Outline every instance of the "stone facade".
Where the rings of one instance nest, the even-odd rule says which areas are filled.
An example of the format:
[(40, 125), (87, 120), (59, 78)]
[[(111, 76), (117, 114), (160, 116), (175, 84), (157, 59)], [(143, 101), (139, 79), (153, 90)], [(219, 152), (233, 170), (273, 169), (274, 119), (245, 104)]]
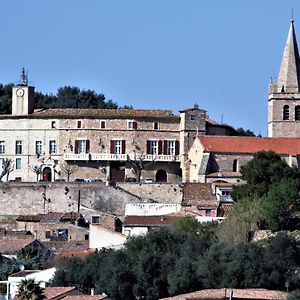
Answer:
[(300, 62), (293, 20), (292, 20), (286, 44), (284, 51), (279, 74), (277, 80), (271, 80), (269, 91), (268, 114), (268, 137), (300, 137)]
[[(229, 126), (217, 124), (208, 119), (205, 111), (196, 107), (181, 111), (180, 116), (174, 115), (168, 110), (100, 109), (61, 109), (33, 110), (34, 87), (24, 84), (13, 87), (12, 106), (12, 115), (0, 115), (0, 163), (6, 158), (12, 160), (14, 170), (2, 178), (3, 182), (10, 180), (32, 182), (40, 180), (47, 181), (80, 179), (122, 182), (135, 177), (141, 181), (166, 182), (178, 183), (185, 179), (185, 162), (188, 151), (197, 135), (208, 134), (235, 134), (235, 130)], [(139, 169), (141, 173), (139, 178)]]

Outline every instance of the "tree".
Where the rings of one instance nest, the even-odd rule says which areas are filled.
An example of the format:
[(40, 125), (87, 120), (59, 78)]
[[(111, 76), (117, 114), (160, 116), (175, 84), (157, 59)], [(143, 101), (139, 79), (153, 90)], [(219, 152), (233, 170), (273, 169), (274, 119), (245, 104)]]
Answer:
[(299, 194), (299, 185), (297, 181), (290, 179), (286, 179), (281, 182), (271, 187), (270, 188), (267, 196), (262, 203), (262, 215), (264, 219), (268, 225), (271, 230), (277, 231), (281, 229), (286, 229), (295, 211), (299, 211), (300, 207)]
[(33, 165), (32, 170), (36, 175), (36, 180), (38, 183), (39, 177), (42, 173), (42, 166), (36, 166), (38, 165), (34, 166)]
[(298, 289), (294, 291), (293, 291), (288, 295), (287, 300), (299, 300), (300, 298), (300, 290)]
[(260, 197), (267, 194), (269, 187), (273, 184), (279, 183), (282, 179), (299, 179), (300, 174), (297, 168), (293, 168), (288, 166), (288, 165), (279, 155), (272, 151), (261, 151), (254, 154), (253, 159), (249, 161), (246, 165), (242, 166), (241, 169), (242, 179), (246, 181), (246, 184), (235, 187), (232, 196), (235, 201), (244, 197)]
[(223, 222), (218, 225), (216, 234), (219, 240), (224, 241), (231, 243), (238, 244), (242, 242), (247, 242), (249, 239), (249, 233), (258, 229), (262, 218), (261, 205), (261, 199), (257, 198), (242, 198), (238, 203), (233, 206), (232, 210), (227, 218)]
[(136, 178), (137, 182), (140, 182), (142, 170), (153, 163), (155, 159), (155, 156), (151, 162), (145, 163), (145, 155), (141, 150), (140, 146), (135, 142), (133, 142), (134, 149), (133, 151), (134, 155), (132, 160), (128, 154), (127, 155), (127, 162), (132, 168)]
[(253, 131), (249, 130), (250, 129), (244, 130), (244, 129), (240, 127), (241, 128), (237, 128), (236, 130), (238, 134), (238, 136), (248, 136), (255, 137), (255, 135)]
[(69, 183), (70, 177), (73, 173), (77, 172), (78, 168), (78, 166), (76, 165), (71, 165), (66, 162), (64, 162), (61, 166), (60, 168), (62, 172), (66, 174), (67, 176), (67, 180)]
[(8, 182), (9, 174), (13, 171), (14, 167), (13, 164), (13, 160), (8, 158), (4, 158), (2, 161), (2, 170), (0, 174), (0, 181), (2, 181), (2, 179), (6, 174), (6, 179)]
[(24, 300), (32, 300), (30, 299), (42, 300), (46, 298), (44, 294), (44, 289), (40, 287), (41, 286), (37, 283), (35, 283), (34, 279), (25, 279), (23, 280), (22, 280), (18, 287), (18, 290), (16, 295), (17, 297), (17, 299)]

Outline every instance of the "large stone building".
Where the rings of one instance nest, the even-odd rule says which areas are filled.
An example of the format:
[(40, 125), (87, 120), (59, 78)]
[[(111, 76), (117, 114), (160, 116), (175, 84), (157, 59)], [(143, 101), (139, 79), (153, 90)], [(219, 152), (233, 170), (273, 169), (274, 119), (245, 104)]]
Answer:
[(138, 176), (140, 170), (141, 181), (172, 182), (180, 182), (186, 175), (185, 163), (187, 159), (188, 151), (197, 135), (214, 134), (222, 135), (235, 134), (235, 130), (230, 126), (218, 124), (209, 119), (205, 111), (196, 107), (181, 111), (179, 115), (174, 115), (168, 110), (101, 109), (45, 109), (33, 110), (34, 87), (28, 86), (26, 75), (22, 74), (20, 84), (13, 87), (12, 96), (12, 115), (0, 115), (0, 162), (7, 158), (12, 160), (14, 166), (8, 177), (4, 176), (3, 180), (30, 181), (42, 180), (51, 181), (62, 179), (67, 179), (69, 172), (70, 180), (78, 179), (111, 181), (121, 181)]

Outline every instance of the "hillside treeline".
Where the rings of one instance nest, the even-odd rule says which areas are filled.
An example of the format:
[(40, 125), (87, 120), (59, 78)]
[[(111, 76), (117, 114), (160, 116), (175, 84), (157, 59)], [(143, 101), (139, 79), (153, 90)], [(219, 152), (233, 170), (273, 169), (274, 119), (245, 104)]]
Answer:
[[(87, 89), (88, 90), (77, 88), (79, 87), (63, 86), (65, 87), (60, 87), (55, 95), (51, 94), (50, 95), (39, 92), (35, 92), (34, 105), (35, 108), (45, 108), (43, 109), (52, 108), (94, 108), (113, 109), (120, 108), (117, 103), (112, 100), (107, 100), (103, 94), (99, 94), (93, 90)], [(0, 114), (10, 114), (11, 112), (12, 90), (13, 84), (8, 84), (6, 85), (0, 84)], [(130, 106), (125, 106), (122, 108), (133, 108)]]

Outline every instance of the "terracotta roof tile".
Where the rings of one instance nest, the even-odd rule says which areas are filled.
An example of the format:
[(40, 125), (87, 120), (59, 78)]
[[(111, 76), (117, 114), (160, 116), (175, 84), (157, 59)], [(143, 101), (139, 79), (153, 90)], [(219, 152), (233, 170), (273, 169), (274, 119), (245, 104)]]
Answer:
[(44, 117), (71, 118), (132, 118), (169, 118), (179, 120), (179, 116), (173, 115), (171, 110), (158, 110), (136, 109), (78, 109), (66, 108), (64, 109), (53, 109), (37, 110), (32, 114), (30, 116), (35, 118), (39, 117), (43, 118)]
[(28, 238), (26, 239), (11, 239), (7, 240), (7, 239), (0, 240), (0, 253), (7, 254), (12, 254), (20, 250), (35, 240), (32, 238), (28, 239)]
[(203, 147), (205, 152), (211, 152), (234, 153), (254, 153), (262, 150), (267, 151), (271, 150), (279, 154), (284, 154), (295, 155), (300, 154), (300, 138), (269, 138), (247, 137), (217, 136), (200, 136), (199, 140)]
[(212, 193), (212, 189), (211, 184), (205, 183), (185, 183), (183, 189), (183, 195), (182, 206), (193, 206), (200, 207), (213, 208), (217, 208), (218, 204), (218, 202), (216, 198)]
[(108, 296), (106, 295), (93, 295), (95, 296), (87, 295), (77, 295), (75, 296), (68, 296), (63, 299), (66, 300), (97, 300), (108, 299)]
[(72, 291), (76, 290), (76, 287), (70, 286), (72, 287), (46, 287), (44, 290), (44, 294), (47, 300), (51, 300), (53, 298), (60, 296), (62, 296), (67, 293)]
[(137, 216), (131, 215), (133, 216), (126, 216), (123, 224), (127, 226), (161, 226), (171, 224), (173, 223), (181, 217), (177, 215), (173, 215), (153, 216)]
[(204, 300), (212, 299), (210, 300), (219, 299), (230, 299), (231, 295), (233, 299), (246, 299), (251, 300), (249, 299), (266, 300), (286, 300), (288, 295), (286, 292), (270, 290), (262, 289), (226, 289), (222, 288), (224, 289), (219, 289), (203, 290), (185, 294), (178, 295), (173, 297), (163, 298), (159, 300), (185, 300), (189, 299), (200, 300)]

